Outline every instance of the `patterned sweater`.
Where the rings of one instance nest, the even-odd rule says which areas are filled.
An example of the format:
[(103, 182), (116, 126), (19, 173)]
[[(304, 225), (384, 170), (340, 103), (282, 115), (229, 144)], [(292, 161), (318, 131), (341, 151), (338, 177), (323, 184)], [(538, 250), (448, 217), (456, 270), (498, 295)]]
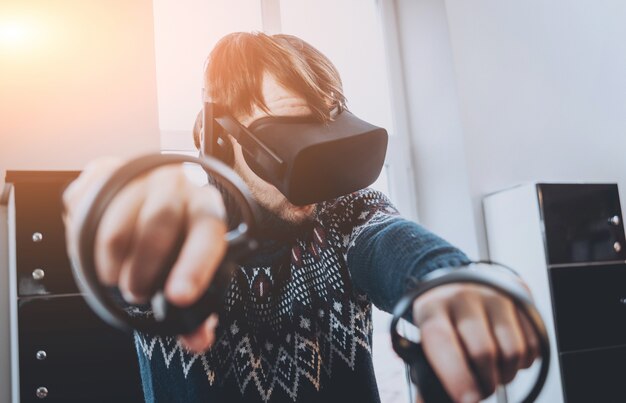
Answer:
[(388, 312), (404, 292), (430, 271), (443, 267), (457, 266), (469, 262), (464, 254), (422, 227), (401, 217), (382, 193), (366, 189), (319, 205), (317, 218), (309, 235), (263, 250), (236, 271), (230, 284), (214, 345), (204, 354), (190, 354), (173, 339), (136, 333), (135, 338), (146, 402), (364, 402), (380, 402), (372, 362), (372, 330), (371, 303)]

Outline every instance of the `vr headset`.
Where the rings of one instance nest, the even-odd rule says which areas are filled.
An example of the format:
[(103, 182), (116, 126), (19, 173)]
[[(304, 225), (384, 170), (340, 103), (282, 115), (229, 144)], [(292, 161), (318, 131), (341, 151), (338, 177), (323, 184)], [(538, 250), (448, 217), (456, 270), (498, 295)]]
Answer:
[(254, 173), (274, 186), (294, 205), (305, 205), (329, 200), (367, 187), (378, 178), (384, 163), (388, 139), (386, 130), (365, 122), (346, 110), (340, 110), (329, 123), (321, 123), (311, 116), (299, 117), (274, 116), (261, 118), (246, 127), (213, 102), (205, 102), (203, 112), (202, 154), (219, 157), (230, 144), (226, 134), (232, 135), (242, 147), (245, 160)]

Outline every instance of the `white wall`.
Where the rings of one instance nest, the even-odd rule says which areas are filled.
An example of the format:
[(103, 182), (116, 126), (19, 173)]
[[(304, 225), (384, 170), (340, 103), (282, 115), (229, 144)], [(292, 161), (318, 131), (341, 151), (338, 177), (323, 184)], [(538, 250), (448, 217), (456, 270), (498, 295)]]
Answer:
[[(64, 169), (81, 169), (87, 161), (102, 155), (129, 156), (159, 149), (152, 2), (148, 0), (85, 1), (81, 0), (3, 0), (0, 4), (0, 190), (4, 184), (5, 171), (19, 169), (37, 170)], [(10, 398), (8, 301), (6, 263), (6, 234), (0, 234), (0, 401), (8, 402)], [(0, 217), (0, 231), (5, 227), (5, 219)], [(0, 214), (5, 214), (5, 209), (0, 208)]]
[(119, 0), (111, 1), (57, 0), (52, 2), (35, 0), (4, 0), (0, 5), (0, 186), (6, 169), (79, 169), (88, 161), (98, 156), (107, 154), (128, 156), (159, 149), (152, 7), (150, 0), (132, 1)]
[(258, 31), (262, 29), (260, 0), (154, 0), (154, 25), (159, 117), (161, 148), (167, 150), (194, 150), (192, 131), (196, 116), (202, 106), (201, 90), (203, 86), (203, 71), (204, 63), (211, 50), (220, 38), (231, 32), (240, 31)]
[(462, 127), (460, 117), (455, 75), (444, 0), (398, 0), (396, 13), (402, 58), (413, 153), (419, 222), (474, 257), (478, 254), (472, 205), (468, 197), (469, 185)]
[[(436, 127), (453, 127), (447, 137), (461, 144), (464, 163), (451, 161), (449, 171), (440, 176), (440, 187), (458, 189), (446, 195), (432, 192), (433, 186), (420, 192), (417, 204), (445, 202), (449, 198), (463, 197), (471, 199), (476, 233), (481, 256), (487, 253), (480, 202), (485, 194), (522, 182), (535, 181), (585, 181), (618, 182), (621, 188), (622, 203), (626, 203), (626, 35), (626, 3), (619, 0), (542, 0), (514, 1), (478, 0), (469, 2), (460, 0), (398, 0), (397, 5), (406, 23), (401, 26), (408, 78), (416, 71), (425, 70), (424, 63), (438, 68), (415, 79), (422, 84), (408, 92), (411, 100), (429, 98), (435, 106), (439, 105), (439, 90), (455, 86), (456, 94), (444, 94), (444, 103), (457, 105), (457, 111), (451, 105), (440, 123), (426, 127), (415, 126), (414, 149), (423, 148), (424, 138), (437, 135)], [(436, 213), (420, 214), (421, 220), (432, 220), (436, 226), (453, 231), (458, 222)], [(417, 22), (428, 21), (430, 9), (437, 9), (436, 17), (446, 21), (449, 39), (447, 43), (441, 30), (443, 23), (432, 29), (433, 21), (426, 27)], [(411, 111), (419, 122), (432, 113), (430, 104), (415, 102)], [(428, 59), (428, 46), (438, 47), (437, 54), (450, 52), (451, 62), (437, 64), (437, 60)], [(465, 180), (470, 184), (466, 190), (456, 185)], [(431, 170), (438, 161), (424, 161)], [(460, 127), (453, 124), (460, 118)]]

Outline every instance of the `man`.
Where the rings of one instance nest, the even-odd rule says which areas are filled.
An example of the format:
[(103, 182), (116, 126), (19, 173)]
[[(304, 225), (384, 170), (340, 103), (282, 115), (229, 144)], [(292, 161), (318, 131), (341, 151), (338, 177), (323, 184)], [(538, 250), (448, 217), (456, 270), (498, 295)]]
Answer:
[[(193, 333), (174, 339), (135, 334), (146, 401), (292, 402), (379, 401), (371, 359), (371, 302), (387, 311), (428, 272), (470, 263), (465, 254), (416, 224), (401, 218), (383, 194), (367, 189), (318, 204), (295, 207), (277, 189), (257, 176), (246, 163), (240, 144), (228, 136), (232, 150), (223, 157), (245, 181), (263, 211), (261, 248), (234, 273), (219, 322), (214, 314)], [(225, 252), (226, 217), (233, 215), (233, 207), (214, 186), (199, 188), (191, 185), (180, 168), (162, 168), (134, 182), (114, 200), (102, 221), (96, 240), (96, 264), (100, 280), (111, 285), (118, 285), (128, 302), (146, 302), (162, 263), (174, 245), (179, 232), (184, 231), (187, 239), (166, 283), (165, 294), (175, 305), (188, 306), (204, 292)], [(413, 303), (413, 319), (421, 329), (424, 349), (442, 383), (455, 401), (472, 403), (493, 392), (497, 384), (510, 382), (519, 368), (527, 368), (538, 355), (537, 339), (527, 322), (509, 300), (487, 288), (475, 285), (445, 285), (429, 291)], [(245, 126), (264, 116), (314, 116), (321, 122), (332, 120), (332, 111), (345, 105), (339, 75), (329, 59), (305, 42), (293, 36), (237, 33), (224, 37), (213, 50), (206, 65), (205, 86), (212, 100), (226, 109)], [(94, 182), (119, 165), (118, 161), (100, 160), (87, 167), (82, 175), (66, 192), (68, 242), (75, 242), (73, 214)], [(196, 120), (195, 139), (198, 147), (202, 121)]]

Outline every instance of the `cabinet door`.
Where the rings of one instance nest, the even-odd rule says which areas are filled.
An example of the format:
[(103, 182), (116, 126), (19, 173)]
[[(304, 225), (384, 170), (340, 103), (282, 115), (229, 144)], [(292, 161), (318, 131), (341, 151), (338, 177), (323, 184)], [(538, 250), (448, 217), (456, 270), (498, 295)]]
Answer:
[[(11, 179), (15, 181), (16, 242), (17, 284), (19, 296), (77, 293), (77, 287), (72, 276), (70, 263), (66, 251), (64, 226), (62, 220), (62, 193), (65, 188), (77, 174), (67, 173), (63, 175), (54, 175), (41, 172), (29, 174), (31, 176), (17, 175), (7, 176), (7, 180)], [(42, 275), (34, 276), (34, 271), (39, 269)]]
[(560, 351), (565, 352), (626, 344), (626, 264), (614, 264), (610, 265), (578, 267), (562, 267), (549, 269), (558, 342)]
[(537, 184), (542, 217), (544, 224), (549, 264), (566, 264), (586, 262), (601, 262), (626, 260), (626, 244), (620, 203), (617, 185), (589, 184)]
[[(103, 323), (90, 309), (80, 295), (68, 297), (43, 297), (20, 299), (18, 308), (19, 320), (20, 390), (21, 402), (139, 402), (143, 401), (138, 364), (132, 336), (118, 331)], [(47, 397), (42, 400), (36, 396), (38, 388), (47, 388)]]
[(561, 362), (563, 386), (567, 403), (587, 403), (591, 402), (614, 403), (621, 403), (626, 401), (626, 347), (619, 347), (592, 351), (561, 354)]

